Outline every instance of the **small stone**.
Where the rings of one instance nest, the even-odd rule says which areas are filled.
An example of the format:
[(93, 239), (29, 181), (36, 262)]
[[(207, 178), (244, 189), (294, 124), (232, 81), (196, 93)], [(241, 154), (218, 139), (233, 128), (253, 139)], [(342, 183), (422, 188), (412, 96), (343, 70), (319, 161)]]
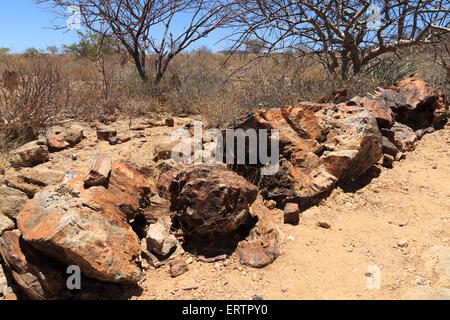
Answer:
[(98, 128), (96, 132), (97, 132), (97, 139), (99, 140), (108, 141), (110, 137), (114, 137), (117, 135), (117, 131), (109, 128)]
[(399, 246), (397, 247), (404, 248), (408, 247), (408, 241), (406, 239), (403, 239), (399, 240), (397, 244)]
[(177, 241), (174, 235), (170, 233), (170, 227), (163, 219), (159, 219), (156, 223), (152, 224), (149, 226), (146, 238), (147, 246), (148, 250), (162, 256), (166, 256), (171, 253), (173, 249), (177, 246)]
[(258, 294), (254, 294), (252, 297), (252, 300), (263, 300), (263, 299), (262, 295)]
[(382, 166), (386, 167), (387, 168), (391, 168), (395, 159), (393, 156), (386, 154), (384, 154), (383, 157), (382, 162)]
[(116, 145), (120, 142), (119, 141), (116, 137), (109, 137), (109, 138), (108, 140), (110, 145)]
[(2, 235), (4, 231), (10, 230), (14, 228), (15, 225), (13, 220), (4, 215), (0, 212), (0, 236)]
[(328, 223), (324, 221), (319, 221), (318, 224), (319, 227), (327, 229), (331, 228), (331, 225)]
[(287, 224), (297, 225), (299, 222), (299, 211), (298, 204), (296, 203), (287, 203), (284, 209), (284, 223)]
[(190, 257), (186, 260), (186, 262), (188, 265), (193, 263), (193, 259), (194, 258)]
[(165, 121), (166, 126), (170, 127), (174, 127), (174, 125), (175, 123), (173, 118), (167, 118)]
[(61, 151), (71, 145), (62, 138), (63, 137), (56, 136), (47, 139), (47, 145), (50, 152), (54, 152)]
[(116, 137), (119, 143), (123, 143), (127, 142), (131, 140), (131, 137), (127, 136), (118, 136)]
[(268, 209), (273, 210), (276, 206), (277, 205), (276, 201), (272, 200), (267, 200), (263, 202), (265, 203), (264, 204)]
[(180, 259), (178, 260), (174, 260), (169, 263), (169, 272), (172, 278), (177, 277), (185, 273), (189, 270), (188, 267), (188, 266), (185, 260)]
[(146, 129), (147, 127), (143, 125), (134, 125), (136, 126), (132, 126), (130, 129), (134, 131), (142, 131)]

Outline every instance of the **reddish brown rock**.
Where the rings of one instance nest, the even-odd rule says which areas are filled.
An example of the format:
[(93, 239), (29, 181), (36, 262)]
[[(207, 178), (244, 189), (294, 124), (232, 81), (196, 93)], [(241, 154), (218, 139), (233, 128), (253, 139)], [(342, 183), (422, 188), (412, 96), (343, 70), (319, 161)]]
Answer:
[(410, 151), (415, 149), (415, 143), (417, 140), (417, 136), (411, 128), (403, 124), (397, 122), (389, 129), (382, 129), (383, 135), (387, 137), (389, 141), (391, 141), (397, 148), (400, 152)]
[(63, 137), (56, 136), (47, 139), (47, 145), (50, 152), (53, 152), (60, 151), (70, 146), (71, 145), (62, 138)]
[(202, 164), (200, 165), (193, 165), (181, 170), (172, 182), (169, 189), (171, 196), (171, 200), (172, 208), (183, 223), (185, 228), (190, 231), (199, 235), (214, 234), (227, 234), (235, 230), (247, 220), (249, 216), (248, 209), (255, 200), (258, 194), (258, 189), (242, 177), (227, 168), (226, 165), (216, 165)]
[(147, 183), (141, 175), (123, 163), (115, 162), (112, 167), (108, 188), (102, 186), (85, 189), (83, 180), (89, 168), (76, 168), (67, 172), (65, 178), (60, 184), (45, 188), (23, 206), (17, 219), (18, 226), (23, 235), (24, 240), (43, 253), (52, 257), (66, 265), (78, 265), (85, 276), (97, 279), (101, 281), (118, 282), (130, 281), (136, 282), (140, 276), (140, 270), (136, 264), (141, 251), (138, 238), (127, 221), (134, 218), (140, 207), (140, 202), (149, 195), (156, 192), (155, 188)]
[(169, 272), (172, 278), (177, 277), (185, 273), (189, 270), (186, 261), (181, 259), (177, 259), (179, 260), (174, 260), (169, 263)]
[[(384, 99), (384, 96), (382, 95), (382, 91), (378, 91), (374, 94), (369, 93), (362, 97), (356, 97), (351, 100), (355, 102), (361, 106), (369, 110), (375, 117), (380, 128), (387, 128), (391, 127), (395, 120), (395, 116), (391, 108), (392, 105), (390, 99)], [(382, 90), (381, 88), (377, 90)]]
[[(261, 192), (265, 199), (271, 199), (283, 204), (287, 202), (299, 202), (306, 205), (323, 194), (331, 190), (338, 181), (349, 181), (358, 177), (378, 161), (382, 154), (381, 149), (381, 136), (375, 119), (371, 113), (366, 109), (354, 106), (312, 103), (301, 103), (295, 106), (280, 109), (254, 110), (242, 118), (235, 121), (231, 128), (238, 129), (278, 129), (280, 141), (280, 166), (278, 172), (274, 175), (263, 176), (258, 182)], [(250, 176), (255, 174), (249, 171)]]
[(237, 252), (241, 263), (245, 265), (257, 268), (261, 268), (271, 263), (280, 255), (281, 249), (280, 232), (273, 218), (271, 211), (264, 206), (262, 197), (258, 196), (256, 200), (250, 208), (250, 212), (253, 218), (257, 218), (257, 223), (250, 231), (250, 233), (246, 240), (241, 242), (238, 247)]
[(397, 83), (396, 85), (386, 89), (379, 88), (374, 94), (367, 94), (362, 97), (357, 97), (352, 100), (370, 110), (376, 118), (381, 128), (389, 128), (395, 121), (407, 125), (415, 130), (437, 125), (445, 120), (448, 108), (448, 104), (444, 94), (436, 90), (419, 77), (414, 75), (406, 78)]
[(85, 186), (98, 186), (106, 184), (109, 177), (110, 171), (111, 173), (112, 159), (107, 155), (103, 154), (99, 154), (93, 161), (85, 178), (84, 177), (84, 182)]
[(170, 127), (174, 127), (175, 123), (173, 118), (167, 118), (165, 121), (166, 126)]
[(299, 222), (299, 208), (297, 203), (287, 203), (284, 209), (284, 223), (295, 225), (297, 225)]
[(67, 297), (69, 296), (69, 291), (66, 286), (66, 282), (63, 276), (65, 271), (63, 267), (55, 262), (50, 258), (44, 256), (39, 252), (28, 244), (21, 238), (20, 233), (17, 231), (6, 231), (0, 239), (0, 252), (6, 267), (10, 272), (17, 284), (29, 298), (37, 300), (52, 299)]
[(96, 132), (97, 132), (97, 138), (98, 140), (109, 141), (110, 136), (111, 137), (115, 137), (117, 135), (117, 131), (113, 129), (107, 128), (98, 128)]

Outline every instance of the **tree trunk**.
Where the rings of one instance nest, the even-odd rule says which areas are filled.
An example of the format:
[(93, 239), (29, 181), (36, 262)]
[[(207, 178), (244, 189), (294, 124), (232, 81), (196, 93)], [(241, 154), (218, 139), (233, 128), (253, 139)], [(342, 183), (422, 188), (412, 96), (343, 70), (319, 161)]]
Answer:
[(145, 55), (144, 53), (138, 54), (140, 53), (133, 53), (132, 56), (136, 66), (138, 72), (141, 79), (145, 82), (149, 81), (145, 70)]

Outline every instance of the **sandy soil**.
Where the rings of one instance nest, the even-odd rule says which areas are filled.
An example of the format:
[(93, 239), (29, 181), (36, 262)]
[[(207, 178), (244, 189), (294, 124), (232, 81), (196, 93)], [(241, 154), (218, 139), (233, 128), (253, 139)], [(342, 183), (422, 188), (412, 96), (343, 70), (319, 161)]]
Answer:
[[(449, 246), (450, 233), (450, 125), (443, 129), (427, 135), (417, 143), (416, 150), (408, 153), (405, 160), (395, 163), (392, 169), (377, 167), (351, 187), (337, 189), (322, 203), (303, 212), (299, 226), (284, 225), (281, 221), (283, 212), (275, 211), (283, 236), (283, 253), (274, 263), (263, 269), (248, 268), (239, 264), (235, 255), (224, 261), (213, 263), (205, 263), (191, 259), (188, 272), (176, 278), (170, 278), (167, 266), (148, 270), (141, 284), (144, 289), (142, 295), (132, 299), (251, 299), (255, 293), (266, 299), (401, 299), (407, 290), (420, 285), (435, 285), (432, 275), (426, 273), (421, 255), (431, 246)], [(380, 268), (381, 289), (367, 289), (367, 268), (374, 265)], [(328, 222), (332, 227), (328, 229), (317, 226), (319, 221)]]

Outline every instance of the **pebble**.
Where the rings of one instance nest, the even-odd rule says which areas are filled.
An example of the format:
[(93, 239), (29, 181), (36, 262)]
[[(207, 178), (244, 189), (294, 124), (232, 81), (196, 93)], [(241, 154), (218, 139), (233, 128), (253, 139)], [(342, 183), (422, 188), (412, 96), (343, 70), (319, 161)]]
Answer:
[(263, 300), (263, 299), (262, 295), (258, 294), (254, 294), (252, 298), (252, 300)]
[(328, 223), (324, 221), (319, 221), (318, 224), (319, 227), (327, 229), (331, 228), (331, 225)]
[(399, 246), (397, 247), (404, 248), (408, 247), (408, 241), (406, 239), (403, 239), (399, 240), (397, 244)]

